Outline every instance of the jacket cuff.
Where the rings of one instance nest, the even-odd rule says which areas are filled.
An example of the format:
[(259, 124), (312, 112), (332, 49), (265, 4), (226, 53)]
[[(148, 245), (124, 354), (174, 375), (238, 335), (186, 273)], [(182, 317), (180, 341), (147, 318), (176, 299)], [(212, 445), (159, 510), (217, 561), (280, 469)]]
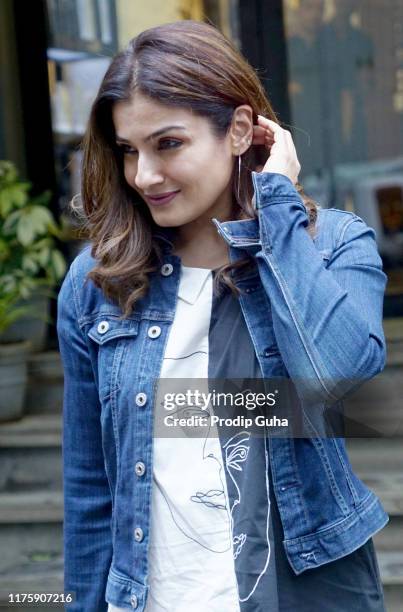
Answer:
[(254, 199), (256, 203), (256, 209), (263, 208), (267, 206), (286, 202), (299, 200), (303, 209), (305, 208), (297, 191), (291, 180), (286, 176), (280, 173), (262, 172), (252, 172), (252, 179), (255, 191)]

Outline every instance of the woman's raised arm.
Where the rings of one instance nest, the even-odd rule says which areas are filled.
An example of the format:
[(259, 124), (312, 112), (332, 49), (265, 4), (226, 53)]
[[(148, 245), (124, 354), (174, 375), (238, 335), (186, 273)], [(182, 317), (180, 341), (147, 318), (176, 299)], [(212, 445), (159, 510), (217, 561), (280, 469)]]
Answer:
[(275, 335), (287, 370), (303, 394), (331, 402), (341, 398), (347, 393), (382, 370), (385, 363), (385, 340), (382, 326), (383, 298), (387, 278), (382, 269), (382, 262), (377, 249), (374, 230), (369, 227), (356, 215), (335, 210), (322, 212), (327, 216), (326, 223), (332, 223), (333, 245), (327, 266), (307, 231), (308, 217), (301, 199), (290, 179), (279, 173), (263, 172), (253, 174), (262, 248), (256, 256), (262, 282), (271, 302)]

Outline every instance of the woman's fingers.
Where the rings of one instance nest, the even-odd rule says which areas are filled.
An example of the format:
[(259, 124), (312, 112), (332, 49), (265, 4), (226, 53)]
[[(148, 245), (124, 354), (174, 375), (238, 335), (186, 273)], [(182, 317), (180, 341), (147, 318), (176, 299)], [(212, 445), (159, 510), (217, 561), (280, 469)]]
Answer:
[(275, 142), (274, 141), (273, 135), (268, 134), (267, 130), (264, 127), (260, 126), (253, 126), (253, 139), (252, 144), (255, 145), (265, 145), (267, 141), (271, 142)]
[(266, 130), (263, 127), (259, 126), (253, 126), (253, 137), (252, 144), (255, 145), (264, 145), (265, 143)]
[[(294, 143), (290, 132), (284, 129), (277, 123), (258, 114), (258, 127), (262, 129), (257, 132), (260, 143), (262, 139), (269, 152), (269, 156), (267, 161), (263, 168), (263, 172), (271, 172), (283, 174), (289, 178), (295, 184), (297, 181), (301, 167), (298, 160)], [(264, 129), (264, 136), (261, 130)]]
[(281, 126), (275, 122), (260, 115), (258, 115), (258, 126), (263, 128), (266, 132), (267, 131), (271, 132), (273, 135), (277, 132), (279, 132), (279, 129), (282, 130)]

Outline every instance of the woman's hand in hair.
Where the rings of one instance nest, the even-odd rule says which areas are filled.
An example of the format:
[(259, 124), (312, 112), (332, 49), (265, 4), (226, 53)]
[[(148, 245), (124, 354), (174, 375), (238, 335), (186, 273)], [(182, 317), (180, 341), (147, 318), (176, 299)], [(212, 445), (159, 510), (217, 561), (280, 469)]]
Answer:
[(286, 176), (291, 180), (293, 184), (297, 184), (299, 172), (301, 168), (291, 134), (288, 130), (283, 129), (279, 124), (258, 114), (258, 125), (254, 127), (254, 132), (253, 145), (264, 145), (269, 152), (269, 156), (264, 166), (259, 166), (255, 171), (262, 172), (270, 172), (282, 174)]

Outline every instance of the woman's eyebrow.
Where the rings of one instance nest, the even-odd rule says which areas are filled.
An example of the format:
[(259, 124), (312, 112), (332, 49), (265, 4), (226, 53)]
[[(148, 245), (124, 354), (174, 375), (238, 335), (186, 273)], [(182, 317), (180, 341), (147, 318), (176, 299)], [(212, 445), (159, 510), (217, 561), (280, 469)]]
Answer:
[[(170, 130), (175, 129), (186, 130), (186, 127), (181, 125), (171, 125), (160, 129), (145, 138), (144, 141), (146, 142), (161, 135), (166, 132)], [(129, 143), (129, 141), (117, 135), (116, 136), (116, 141), (119, 142), (125, 143)]]

